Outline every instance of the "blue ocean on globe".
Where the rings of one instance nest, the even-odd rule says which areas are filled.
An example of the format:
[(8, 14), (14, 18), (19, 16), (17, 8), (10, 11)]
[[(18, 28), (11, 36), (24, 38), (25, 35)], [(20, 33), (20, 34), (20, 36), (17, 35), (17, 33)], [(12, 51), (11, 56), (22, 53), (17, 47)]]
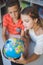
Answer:
[(16, 59), (21, 57), (21, 54), (25, 53), (24, 52), (24, 41), (20, 39), (14, 38), (10, 39), (8, 39), (4, 45), (3, 48), (3, 52), (4, 56), (8, 58), (12, 58)]

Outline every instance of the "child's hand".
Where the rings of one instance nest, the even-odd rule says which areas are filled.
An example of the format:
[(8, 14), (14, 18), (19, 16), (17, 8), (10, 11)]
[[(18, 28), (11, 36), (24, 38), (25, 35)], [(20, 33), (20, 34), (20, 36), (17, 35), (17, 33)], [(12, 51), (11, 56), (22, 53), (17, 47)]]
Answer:
[(24, 58), (24, 57), (21, 53), (21, 55), (20, 59), (15, 60), (12, 58), (8, 58), (9, 60), (15, 63), (23, 64), (27, 64), (28, 62), (28, 60)]
[(16, 63), (23, 64), (27, 64), (28, 63), (26, 59), (25, 60), (22, 54), (20, 58), (21, 59), (16, 60)]
[(15, 62), (17, 61), (12, 58), (8, 58), (10, 61)]

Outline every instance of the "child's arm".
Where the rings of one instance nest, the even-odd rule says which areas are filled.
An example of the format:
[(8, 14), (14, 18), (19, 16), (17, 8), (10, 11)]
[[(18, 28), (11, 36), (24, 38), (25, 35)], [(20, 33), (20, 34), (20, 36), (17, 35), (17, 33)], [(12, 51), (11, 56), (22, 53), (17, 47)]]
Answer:
[(23, 31), (25, 30), (21, 30), (21, 37), (24, 37), (25, 32)]
[(24, 44), (24, 57), (27, 58), (28, 57), (28, 53), (29, 43), (30, 39), (29, 41), (29, 35), (28, 37), (27, 32), (22, 31), (22, 39), (23, 39), (25, 43)]
[(7, 39), (6, 33), (7, 29), (6, 31), (8, 24), (7, 16), (5, 14), (3, 17), (2, 29), (2, 36), (4, 43)]
[(28, 58), (28, 54), (29, 44), (29, 38), (26, 34), (24, 37), (25, 44), (24, 45), (25, 52), (24, 53), (25, 58)]

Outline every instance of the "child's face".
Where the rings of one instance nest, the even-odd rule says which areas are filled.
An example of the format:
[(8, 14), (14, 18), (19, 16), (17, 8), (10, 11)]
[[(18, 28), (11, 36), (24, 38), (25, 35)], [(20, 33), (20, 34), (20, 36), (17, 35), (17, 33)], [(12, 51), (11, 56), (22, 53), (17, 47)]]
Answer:
[(28, 15), (23, 14), (25, 15), (21, 14), (21, 18), (23, 22), (24, 28), (25, 26), (25, 31), (31, 29), (32, 28), (34, 23), (32, 18)]
[(18, 19), (18, 18), (20, 14), (19, 15), (20, 12), (18, 11), (20, 11), (17, 5), (14, 5), (16, 6), (8, 7), (8, 12), (13, 19)]

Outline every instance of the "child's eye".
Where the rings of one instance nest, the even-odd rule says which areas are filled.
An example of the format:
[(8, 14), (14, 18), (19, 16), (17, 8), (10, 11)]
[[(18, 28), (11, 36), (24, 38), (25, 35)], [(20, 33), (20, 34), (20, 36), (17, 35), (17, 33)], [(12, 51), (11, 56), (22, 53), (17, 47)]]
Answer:
[(19, 10), (15, 11), (13, 12), (19, 12), (17, 11)]
[(12, 12), (8, 12), (11, 14), (12, 14)]
[(28, 23), (29, 21), (30, 20), (26, 20), (24, 21)]
[(30, 21), (25, 21), (28, 23)]

